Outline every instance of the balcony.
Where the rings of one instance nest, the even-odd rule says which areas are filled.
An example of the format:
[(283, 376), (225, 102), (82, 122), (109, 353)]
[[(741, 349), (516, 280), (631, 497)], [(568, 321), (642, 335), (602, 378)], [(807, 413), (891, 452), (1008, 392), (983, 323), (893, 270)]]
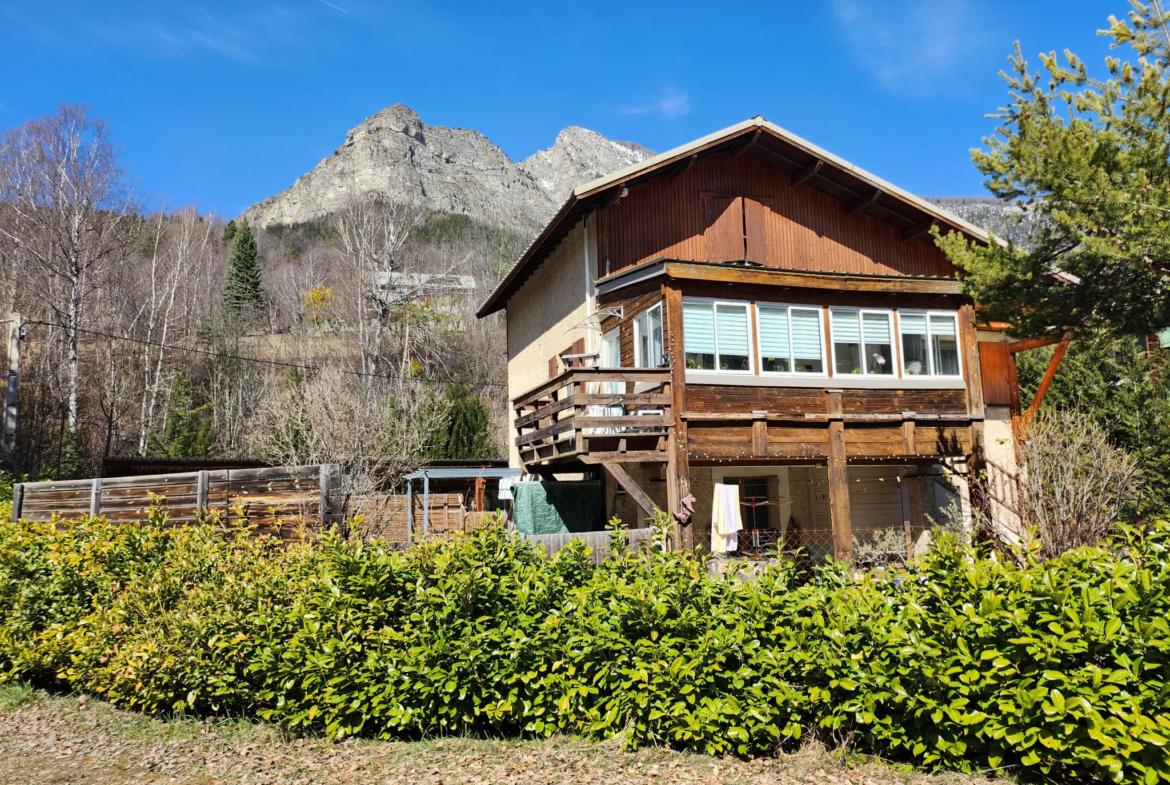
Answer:
[(669, 433), (675, 422), (671, 404), (671, 372), (670, 368), (652, 369), (578, 368), (568, 370), (512, 401), (515, 413), (516, 443), (522, 464), (529, 466), (577, 461), (589, 464), (616, 462), (666, 462)]

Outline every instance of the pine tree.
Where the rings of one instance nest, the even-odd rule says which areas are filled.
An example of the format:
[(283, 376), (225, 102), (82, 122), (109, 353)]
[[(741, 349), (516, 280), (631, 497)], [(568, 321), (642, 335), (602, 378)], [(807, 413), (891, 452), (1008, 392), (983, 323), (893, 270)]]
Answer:
[(179, 373), (174, 380), (163, 433), (150, 438), (149, 457), (180, 458), (199, 458), (208, 456), (213, 438), (213, 424), (211, 418), (211, 404), (194, 405), (191, 384), (183, 374)]
[(250, 227), (247, 221), (242, 221), (233, 238), (226, 269), (223, 296), (224, 309), (230, 315), (239, 316), (263, 307), (263, 293), (257, 246)]
[(226, 245), (230, 245), (237, 233), (237, 226), (234, 219), (228, 222), (224, 229), (222, 236), (222, 242)]
[(1166, 154), (1170, 128), (1170, 18), (1159, 1), (1135, 2), (1127, 22), (1110, 16), (1109, 38), (1118, 56), (1106, 59), (1104, 80), (1091, 74), (1086, 63), (1069, 52), (1064, 64), (1054, 54), (1040, 55), (1046, 74), (1031, 73), (1017, 43), (1007, 80), (1011, 101), (996, 115), (1002, 124), (972, 157), (994, 196), (1013, 201), (1040, 218), (1030, 247), (971, 244), (955, 233), (940, 238), (940, 246), (963, 272), (962, 288), (984, 306), (984, 319), (1010, 322), (1019, 336), (1044, 334), (1056, 328), (1134, 336), (1155, 333), (1170, 324), (1170, 157)]
[(451, 385), (447, 392), (447, 417), (446, 426), (436, 445), (435, 455), (436, 459), (457, 460), (480, 460), (492, 457), (494, 451), (490, 434), (490, 412), (486, 403), (481, 397), (472, 395), (467, 387), (460, 385)]

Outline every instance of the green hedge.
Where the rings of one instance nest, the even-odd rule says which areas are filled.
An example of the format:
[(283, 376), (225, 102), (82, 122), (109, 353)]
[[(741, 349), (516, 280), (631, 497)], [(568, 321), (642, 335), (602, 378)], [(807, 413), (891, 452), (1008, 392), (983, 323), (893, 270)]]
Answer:
[(583, 547), (569, 547), (549, 561), (494, 527), (470, 537), (400, 551), (326, 538), (315, 546), (286, 546), (242, 532), (226, 537), (206, 527), (178, 529), (82, 522), (59, 531), (49, 524), (0, 523), (0, 678), (71, 684), (115, 703), (153, 713), (247, 714), (338, 737), (470, 733), (546, 735), (564, 731), (602, 737), (625, 733), (631, 744), (664, 744), (713, 753), (756, 754), (795, 744), (810, 731), (868, 752), (929, 767), (1020, 770), (1049, 779), (1170, 780), (1167, 660), (1170, 525), (1123, 531), (1116, 543), (1021, 568), (945, 539), (909, 572), (871, 574), (857, 581), (830, 567), (800, 586), (786, 567), (768, 569), (752, 581), (708, 576), (703, 558), (689, 553), (644, 553), (624, 549), (595, 566)]

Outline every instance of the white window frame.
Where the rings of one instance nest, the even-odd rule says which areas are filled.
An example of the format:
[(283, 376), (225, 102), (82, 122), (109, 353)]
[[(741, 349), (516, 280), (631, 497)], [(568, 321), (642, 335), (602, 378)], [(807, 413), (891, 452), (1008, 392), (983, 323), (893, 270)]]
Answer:
[[(758, 364), (760, 368), (759, 375), (773, 377), (828, 378), (828, 363), (826, 359), (826, 347), (824, 317), (824, 307), (816, 305), (806, 305), (795, 303), (786, 303), (762, 301), (755, 301), (755, 341)], [(791, 309), (795, 308), (817, 312), (821, 354), (822, 372), (803, 372), (792, 370), (785, 372), (763, 370), (761, 342), (759, 332), (759, 310), (761, 306), (768, 307), (785, 308), (788, 321), (789, 353), (790, 368), (795, 369), (796, 360), (794, 356), (791, 313)]]
[[(755, 333), (752, 322), (755, 316), (752, 306), (754, 301), (744, 300), (732, 300), (711, 298), (685, 297), (683, 303), (710, 303), (714, 307), (712, 312), (715, 347), (715, 369), (694, 369), (693, 372), (702, 373), (732, 374), (742, 376), (755, 375), (757, 347), (758, 343), (753, 344)], [(748, 349), (747, 355), (749, 366), (748, 370), (724, 370), (719, 368), (721, 355), (718, 335), (719, 331), (717, 309), (720, 304), (734, 306), (743, 306), (745, 310), (745, 316), (749, 323), (747, 331)], [(683, 343), (684, 364), (686, 355), (685, 334), (684, 330)]]
[[(876, 379), (901, 379), (902, 375), (900, 344), (901, 338), (899, 327), (894, 317), (895, 310), (841, 306), (829, 306), (829, 344), (834, 376), (838, 378), (858, 377)], [(836, 342), (832, 336), (832, 325), (834, 311), (857, 313), (862, 362), (859, 374), (851, 373), (837, 374)], [(887, 315), (889, 322), (892, 342), (891, 351), (894, 356), (887, 360), (892, 363), (892, 374), (868, 374), (865, 359), (867, 355), (864, 331), (864, 317), (865, 313), (877, 313)]]
[[(665, 336), (665, 323), (663, 319), (663, 312), (662, 303), (658, 302), (642, 311), (632, 318), (633, 339), (634, 343), (634, 368), (656, 368), (663, 367), (661, 360), (666, 349)], [(653, 365), (644, 365), (645, 358), (641, 356), (641, 342), (639, 338), (639, 325), (648, 322), (649, 315), (657, 310), (662, 333), (662, 350)]]
[[(902, 333), (901, 320), (903, 314), (924, 316), (926, 323), (926, 335), (927, 357), (929, 364), (930, 373), (910, 376), (904, 376), (904, 369), (899, 355), (898, 373), (906, 379), (952, 380), (964, 378), (964, 369), (962, 345), (959, 329), (959, 316), (958, 311), (913, 309), (898, 309), (898, 344), (897, 351), (901, 356), (902, 346)], [(952, 318), (955, 328), (956, 350), (958, 365), (958, 374), (937, 374), (934, 364), (930, 316), (945, 316)]]

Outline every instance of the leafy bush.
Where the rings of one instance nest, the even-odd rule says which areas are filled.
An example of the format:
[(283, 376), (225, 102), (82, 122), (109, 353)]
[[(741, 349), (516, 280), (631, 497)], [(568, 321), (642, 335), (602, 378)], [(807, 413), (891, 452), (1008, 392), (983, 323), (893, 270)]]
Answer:
[(1116, 542), (1021, 566), (942, 537), (932, 553), (908, 567), (854, 578), (832, 565), (799, 586), (786, 565), (763, 569), (752, 580), (709, 576), (703, 556), (615, 546), (609, 559), (596, 566), (579, 542), (548, 559), (494, 526), (462, 539), (429, 543), (404, 552), (325, 536), (316, 545), (284, 545), (240, 531), (224, 536), (208, 527), (118, 526), (88, 521), (67, 525), (0, 522), (0, 678), (68, 683), (114, 702), (152, 712), (245, 713), (338, 738), (354, 735), (402, 737), (444, 733), (625, 735), (630, 744), (665, 744), (713, 753), (758, 754), (789, 746), (811, 732), (921, 766), (962, 769), (1007, 768), (1052, 780), (1170, 781), (1167, 652), (1170, 642), (1170, 524), (1122, 530)]

